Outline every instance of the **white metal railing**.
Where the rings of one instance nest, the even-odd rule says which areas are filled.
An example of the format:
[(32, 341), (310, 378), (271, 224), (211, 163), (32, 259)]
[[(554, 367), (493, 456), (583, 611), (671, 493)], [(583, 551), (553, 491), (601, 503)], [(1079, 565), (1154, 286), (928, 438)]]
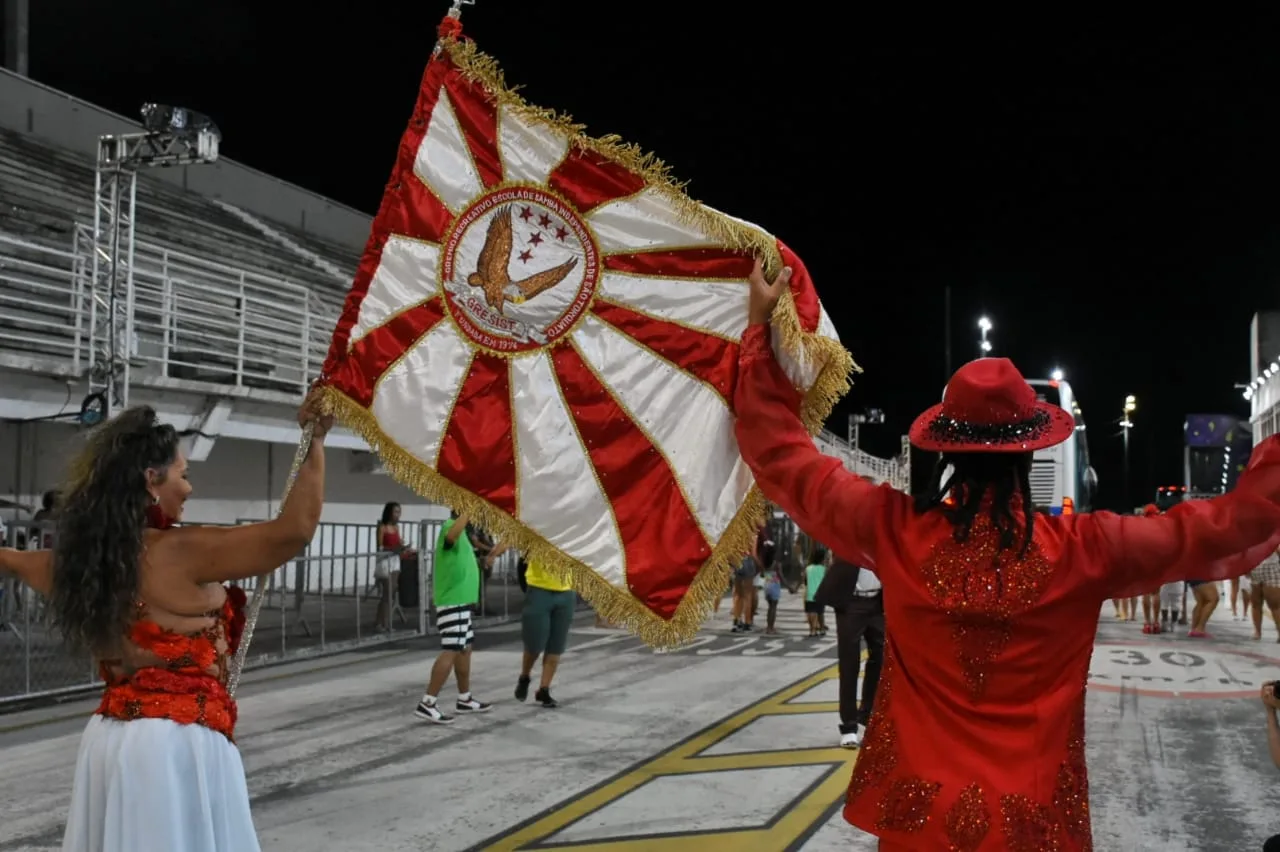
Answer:
[[(189, 379), (215, 384), (265, 388), (294, 393), (303, 390), (322, 365), (339, 311), (302, 285), (224, 264), (137, 239), (133, 259), (133, 337), (128, 346), (131, 370), (137, 374)], [(95, 288), (91, 277), (93, 244), (91, 228), (76, 226), (73, 244), (65, 249), (0, 233), (0, 348), (39, 359), (60, 361), (77, 372), (89, 365), (90, 321), (95, 296), (99, 315), (106, 309), (101, 288)]]
[(857, 448), (851, 448), (845, 440), (824, 429), (814, 440), (821, 453), (840, 459), (847, 470), (856, 474), (868, 477), (878, 483), (888, 482), (894, 488), (905, 491), (910, 491), (910, 472), (909, 461), (902, 458), (885, 459), (871, 455)]
[(40, 245), (0, 233), (0, 347), (22, 351), (31, 355), (75, 360), (76, 354), (77, 297), (74, 285), (76, 257), (69, 245), (66, 250)]

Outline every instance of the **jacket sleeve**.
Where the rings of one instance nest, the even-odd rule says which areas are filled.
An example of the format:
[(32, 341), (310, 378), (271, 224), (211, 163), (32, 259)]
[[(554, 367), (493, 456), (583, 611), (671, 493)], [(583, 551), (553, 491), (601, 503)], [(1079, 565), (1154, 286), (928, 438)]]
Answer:
[(1151, 592), (1163, 583), (1185, 580), (1229, 580), (1248, 572), (1280, 546), (1280, 436), (1272, 436), (1255, 448), (1248, 466), (1232, 492), (1214, 499), (1182, 502), (1161, 516), (1119, 516), (1108, 512), (1081, 516), (1078, 528), (1087, 555), (1081, 568), (1101, 583), (1104, 598), (1128, 597)]
[(839, 460), (821, 454), (798, 416), (801, 398), (773, 355), (768, 325), (752, 325), (744, 333), (735, 395), (736, 433), (741, 455), (753, 473), (757, 484), (767, 498), (782, 508), (805, 532), (831, 547), (839, 556), (875, 569), (876, 531), (891, 501), (908, 499), (886, 485), (878, 487), (845, 470)]

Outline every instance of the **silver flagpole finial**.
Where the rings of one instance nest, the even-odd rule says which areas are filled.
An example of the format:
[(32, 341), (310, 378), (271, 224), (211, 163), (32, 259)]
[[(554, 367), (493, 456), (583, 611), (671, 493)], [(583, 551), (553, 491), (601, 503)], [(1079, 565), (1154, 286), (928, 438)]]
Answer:
[[(463, 6), (469, 6), (474, 5), (476, 0), (453, 0), (452, 4), (446, 14), (446, 19), (460, 20)], [(432, 55), (433, 59), (439, 55), (442, 49), (442, 43), (438, 40), (433, 48)]]

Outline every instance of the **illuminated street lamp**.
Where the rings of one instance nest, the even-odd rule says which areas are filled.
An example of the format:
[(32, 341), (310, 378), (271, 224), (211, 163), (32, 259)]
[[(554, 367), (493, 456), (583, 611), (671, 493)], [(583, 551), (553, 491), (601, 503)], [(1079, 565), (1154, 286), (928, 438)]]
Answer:
[(1052, 381), (1059, 382), (1063, 381), (1065, 377), (1064, 371), (1060, 368), (1055, 368), (1051, 373), (1051, 377)]
[(1130, 503), (1129, 472), (1129, 432), (1133, 426), (1132, 415), (1136, 410), (1136, 398), (1133, 394), (1125, 397), (1122, 417), (1120, 422), (1123, 432), (1123, 446), (1124, 450), (1123, 461), (1123, 483), (1125, 506), (1126, 511), (1131, 508)]
[(980, 344), (979, 342), (980, 357), (986, 357), (992, 351), (992, 345), (988, 339), (988, 334), (994, 326), (988, 317), (984, 316), (978, 320), (978, 325), (981, 335)]

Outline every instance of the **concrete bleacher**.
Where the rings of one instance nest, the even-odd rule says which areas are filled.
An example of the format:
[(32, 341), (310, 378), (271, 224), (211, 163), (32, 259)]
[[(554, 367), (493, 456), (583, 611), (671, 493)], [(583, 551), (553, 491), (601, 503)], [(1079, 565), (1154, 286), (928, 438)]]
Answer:
[[(135, 304), (130, 359), (141, 374), (296, 393), (317, 370), (358, 260), (358, 251), (256, 216), (216, 200), (185, 191), (142, 171), (138, 175), (133, 270)], [(0, 128), (0, 351), (78, 372), (85, 369), (90, 347), (95, 164), (81, 154), (62, 150), (25, 135)]]
[[(290, 250), (203, 196), (181, 191), (142, 172), (138, 176), (136, 239), (165, 243), (175, 249), (307, 286), (330, 303), (341, 299), (347, 286), (308, 259)], [(0, 231), (70, 248), (75, 222), (92, 225), (95, 164), (78, 154), (54, 148), (22, 134), (0, 128)], [(269, 226), (303, 248), (353, 275), (359, 258), (358, 252), (283, 225), (268, 222)]]

